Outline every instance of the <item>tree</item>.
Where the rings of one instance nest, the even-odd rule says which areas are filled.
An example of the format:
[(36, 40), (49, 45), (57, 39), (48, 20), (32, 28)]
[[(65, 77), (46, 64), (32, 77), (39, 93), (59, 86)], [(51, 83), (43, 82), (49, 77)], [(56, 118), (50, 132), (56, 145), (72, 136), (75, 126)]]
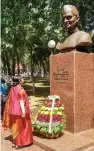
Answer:
[[(21, 63), (26, 67), (28, 64), (28, 67), (31, 66), (31, 70), (32, 76), (34, 71), (33, 66), (35, 69), (38, 64), (43, 68), (45, 72), (49, 69), (48, 62), (49, 57), (50, 53), (48, 49), (48, 41), (52, 39), (56, 41), (63, 40), (66, 36), (62, 30), (61, 19), (61, 12), (63, 5), (68, 4), (72, 4), (77, 6), (79, 10), (80, 14), (80, 28), (91, 34), (92, 34), (92, 30), (94, 29), (94, 2), (90, 0), (62, 0), (44, 0), (33, 0), (20, 0), (3, 0), (1, 4), (2, 16), (1, 15), (2, 23), (1, 27), (2, 31), (2, 51), (1, 55), (4, 71), (8, 70), (8, 73), (14, 75), (15, 73), (15, 65)], [(29, 57), (29, 60), (27, 61), (26, 62), (26, 58)], [(92, 47), (92, 51), (94, 52), (94, 47)], [(93, 39), (93, 45), (94, 43), (94, 37)], [(18, 68), (18, 72), (19, 74), (19, 70)]]

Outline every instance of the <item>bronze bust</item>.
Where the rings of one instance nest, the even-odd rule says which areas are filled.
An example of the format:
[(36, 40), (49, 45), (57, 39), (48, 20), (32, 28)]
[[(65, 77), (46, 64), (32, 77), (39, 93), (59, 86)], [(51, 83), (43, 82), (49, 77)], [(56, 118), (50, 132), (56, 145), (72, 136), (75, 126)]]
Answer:
[(77, 24), (79, 21), (79, 13), (77, 9), (74, 5), (64, 5), (63, 9), (62, 10), (62, 16), (63, 28), (65, 28), (68, 32), (69, 35), (66, 40), (62, 43), (63, 42), (58, 42), (56, 46), (56, 49), (60, 51), (61, 52), (66, 52), (75, 50), (83, 52), (87, 52), (87, 53), (89, 52), (88, 47), (92, 45), (92, 40), (89, 33), (82, 31), (79, 30), (77, 26)]

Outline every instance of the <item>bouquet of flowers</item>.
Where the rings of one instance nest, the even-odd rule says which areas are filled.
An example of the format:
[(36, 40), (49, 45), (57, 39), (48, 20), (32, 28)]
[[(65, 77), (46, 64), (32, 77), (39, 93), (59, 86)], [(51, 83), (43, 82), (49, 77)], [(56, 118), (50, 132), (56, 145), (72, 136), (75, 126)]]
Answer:
[(39, 134), (48, 138), (55, 138), (59, 137), (64, 129), (65, 129), (66, 125), (66, 120), (64, 112), (64, 106), (61, 101), (59, 96), (54, 95), (50, 95), (49, 97), (44, 100), (43, 106), (39, 109), (37, 116), (33, 124), (33, 128), (35, 133)]

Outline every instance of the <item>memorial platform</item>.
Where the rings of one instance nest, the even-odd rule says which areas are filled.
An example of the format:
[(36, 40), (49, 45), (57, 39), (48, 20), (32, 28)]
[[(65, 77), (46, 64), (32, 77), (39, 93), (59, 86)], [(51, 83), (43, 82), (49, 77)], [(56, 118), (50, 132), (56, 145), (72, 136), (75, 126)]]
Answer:
[(65, 53), (60, 53), (55, 55), (51, 55), (50, 58), (50, 94), (53, 95), (59, 95), (64, 105), (67, 122), (66, 132), (67, 131), (74, 133), (75, 133), (87, 130), (94, 128), (94, 54), (90, 53), (89, 54), (87, 53), (78, 52), (74, 50), (74, 51), (69, 52)]

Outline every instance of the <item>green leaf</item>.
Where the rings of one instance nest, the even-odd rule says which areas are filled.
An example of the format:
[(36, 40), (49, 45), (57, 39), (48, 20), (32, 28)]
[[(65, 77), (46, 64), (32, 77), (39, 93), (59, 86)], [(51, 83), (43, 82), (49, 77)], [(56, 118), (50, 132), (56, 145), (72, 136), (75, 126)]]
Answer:
[(47, 132), (47, 131), (46, 127), (42, 127), (40, 130), (40, 132)]
[(54, 128), (53, 132), (56, 134), (60, 131), (60, 126), (58, 126)]
[(37, 124), (35, 127), (35, 128), (40, 129), (41, 127), (41, 126)]

